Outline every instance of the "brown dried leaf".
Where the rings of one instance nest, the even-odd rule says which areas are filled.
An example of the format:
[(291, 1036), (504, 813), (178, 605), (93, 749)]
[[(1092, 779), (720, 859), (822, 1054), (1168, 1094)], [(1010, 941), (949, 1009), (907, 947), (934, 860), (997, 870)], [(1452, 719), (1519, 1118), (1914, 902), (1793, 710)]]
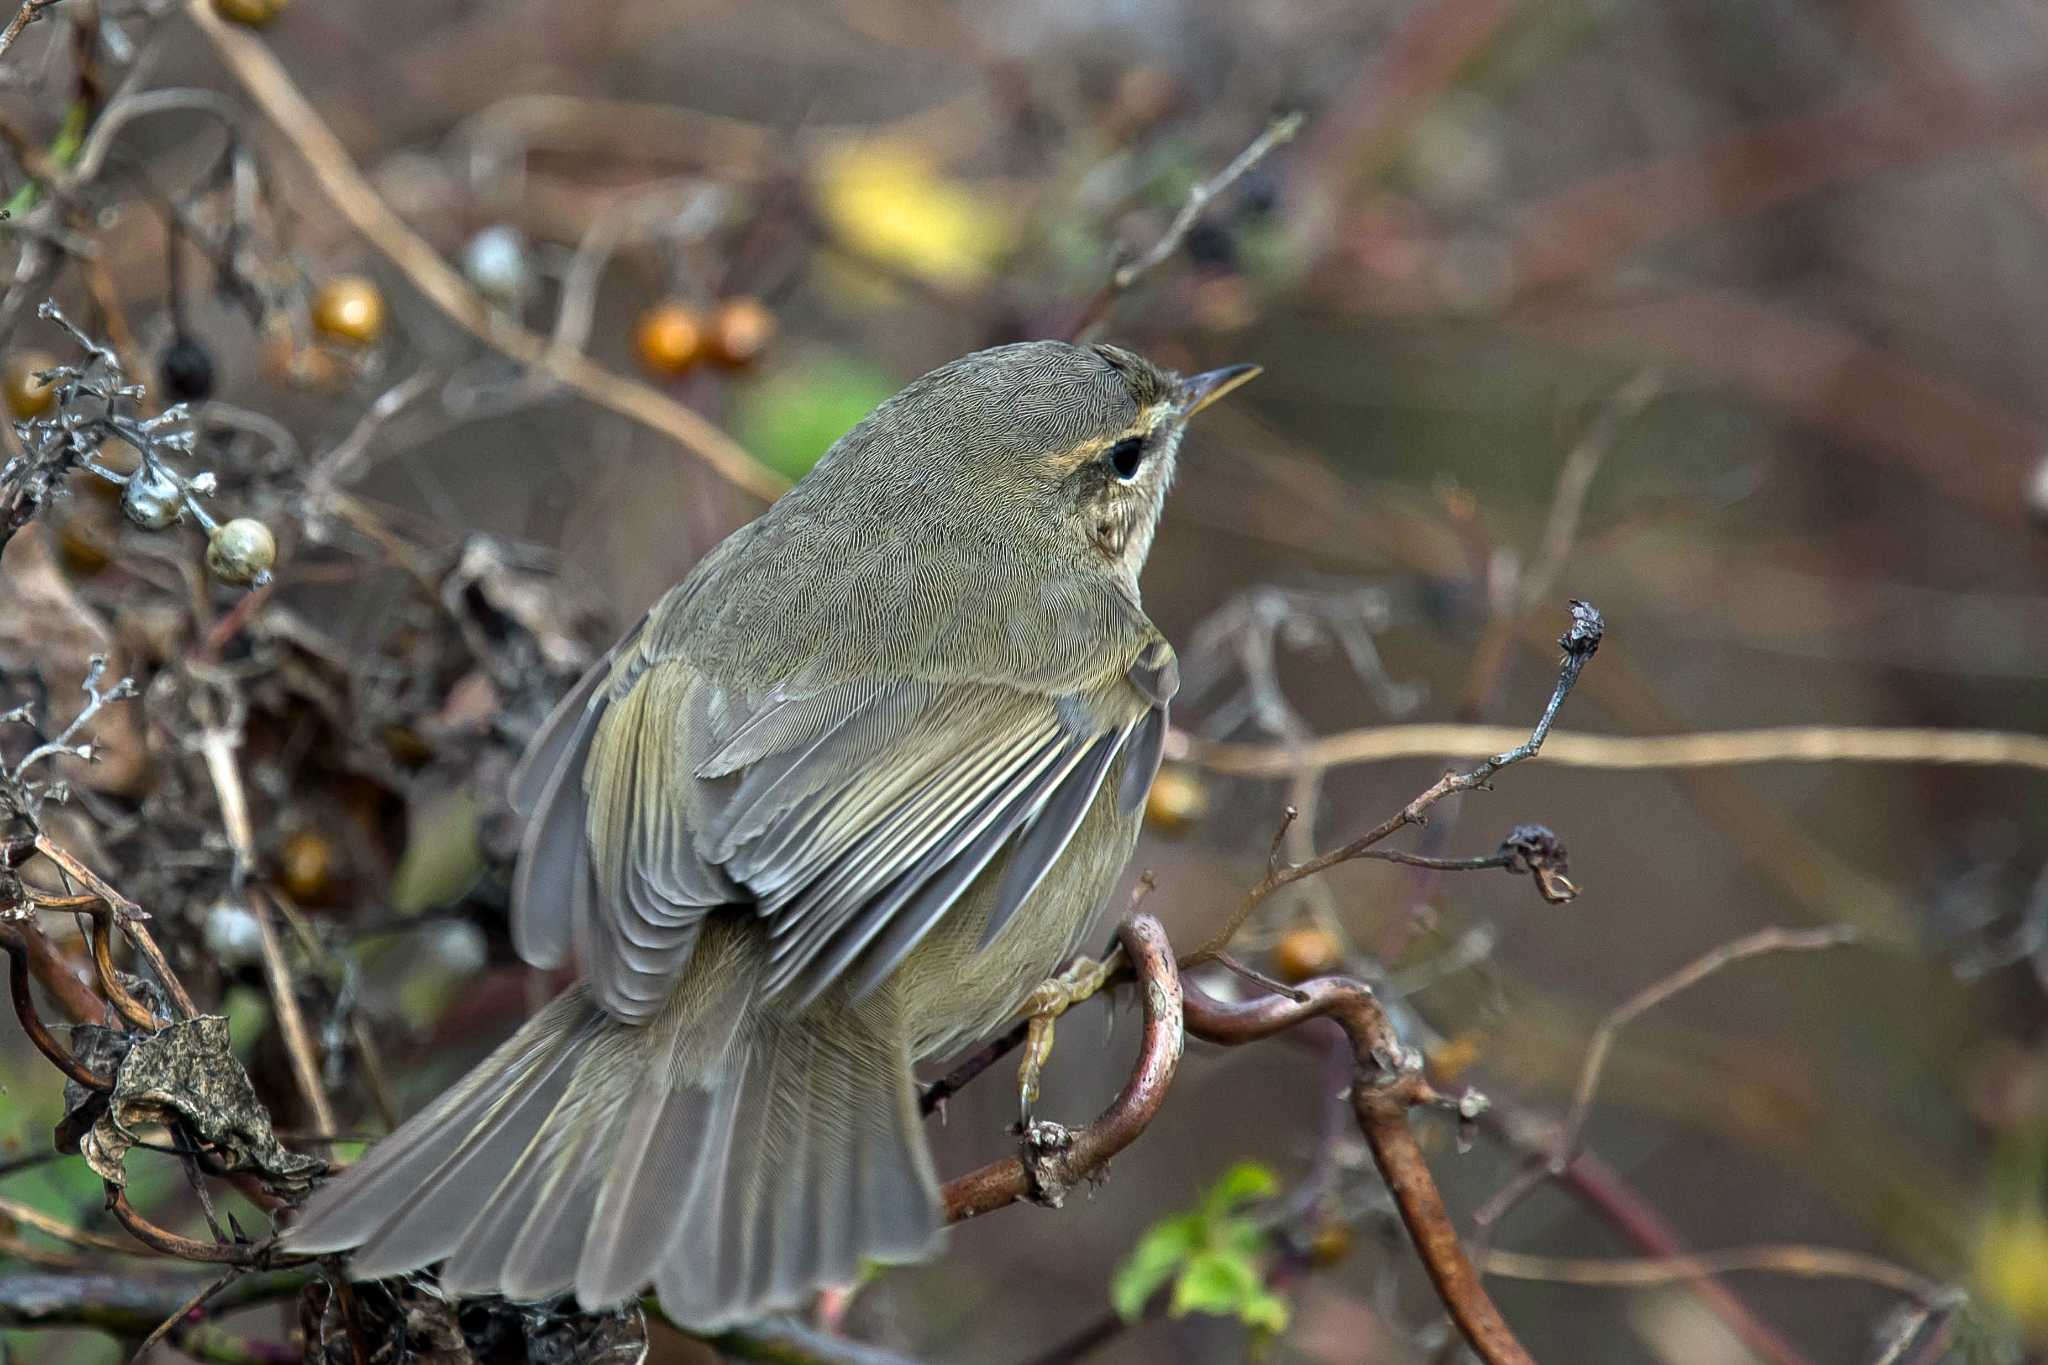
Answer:
[(214, 1146), (229, 1171), (253, 1170), (280, 1193), (303, 1192), (326, 1166), (319, 1159), (286, 1150), (274, 1135), (269, 1117), (243, 1067), (231, 1052), (228, 1021), (222, 1016), (203, 1015), (134, 1039), (119, 1063), (106, 1109), (82, 1140), (81, 1150), (92, 1169), (111, 1184), (125, 1185), (124, 1154), (137, 1142), (136, 1129), (181, 1120), (201, 1139)]

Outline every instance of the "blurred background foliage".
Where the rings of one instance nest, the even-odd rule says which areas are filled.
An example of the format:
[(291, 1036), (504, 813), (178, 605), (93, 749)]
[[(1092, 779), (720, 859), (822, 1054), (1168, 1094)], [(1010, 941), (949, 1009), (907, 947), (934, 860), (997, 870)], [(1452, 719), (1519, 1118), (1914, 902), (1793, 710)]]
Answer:
[[(1258, 361), (1266, 375), (1201, 419), (1145, 582), (1149, 606), (1187, 661), (1183, 731), (1134, 866), (1157, 876), (1148, 905), (1189, 945), (1256, 881), (1285, 804), (1302, 806), (1289, 849), (1333, 846), (1396, 808), (1442, 769), (1424, 758), (1254, 780), (1203, 762), (1216, 741), (1285, 745), (1392, 721), (1531, 722), (1550, 686), (1565, 597), (1596, 601), (1610, 626), (1563, 727), (1628, 736), (1799, 724), (2048, 731), (2048, 13), (2026, 0), (1397, 0), (1359, 4), (1246, 0), (358, 0), (269, 3), (225, 45), (180, 4), (63, 0), (5, 55), (6, 186), (21, 214), (115, 96), (170, 86), (220, 91), (262, 169), (264, 238), (241, 279), (167, 239), (153, 199), (217, 174), (223, 131), (193, 110), (135, 119), (86, 199), (91, 267), (16, 282), (0, 315), (18, 417), (37, 402), (25, 373), (75, 349), (33, 310), (48, 291), (161, 387), (170, 346), (196, 340), (212, 371), (201, 412), (260, 414), (304, 456), (219, 458), (223, 496), (278, 531), (276, 581), (253, 619), (298, 623), (224, 657), (266, 702), (250, 739), (262, 877), (298, 907), (294, 952), (341, 1131), (367, 1137), (450, 1081), (546, 994), (505, 936), (504, 768), (546, 694), (870, 407), (912, 376), (974, 347), (1082, 328), (1180, 367)], [(2041, 771), (1919, 763), (1610, 771), (1536, 763), (1444, 811), (1421, 846), (1482, 854), (1515, 822), (1539, 819), (1569, 841), (1580, 900), (1547, 909), (1517, 880), (1351, 863), (1264, 905), (1240, 946), (1266, 971), (1356, 970), (1383, 984), (1439, 1073), (1492, 1094), (1513, 1124), (1561, 1117), (1601, 1016), (1713, 946), (1768, 925), (1854, 924), (1862, 946), (1733, 964), (1622, 1033), (1584, 1134), (1605, 1168), (1689, 1250), (1792, 1243), (1867, 1252), (1971, 1296), (1892, 1360), (2039, 1359), (2048, 1347), (2048, 808)], [(963, 1226), (938, 1263), (880, 1274), (842, 1310), (850, 1334), (933, 1360), (1455, 1359), (1361, 1154), (1330, 1133), (1326, 1058), (1286, 1043), (1192, 1055), (1162, 1119), (1090, 1198)], [(1501, 1306), (1539, 1360), (1594, 1362), (1880, 1359), (1900, 1296), (1854, 1279), (1727, 1276), (1772, 1347), (1684, 1283), (1624, 1289), (1497, 1278)], [(53, 504), (0, 562), (0, 670), (68, 690), (81, 669), (50, 613), (81, 612), (146, 676), (238, 600), (195, 574), (197, 540), (144, 536), (84, 489)], [(252, 95), (232, 41), (271, 52), (385, 201), (495, 321), (546, 335), (730, 432), (759, 474), (736, 484), (686, 441), (522, 372), (451, 317), (300, 159), (308, 137)], [(153, 818), (149, 772), (98, 786), (66, 838), (158, 916), (173, 961), (218, 1002), (283, 1131), (308, 1127), (240, 924), (157, 846), (91, 828)], [(1648, 1255), (1646, 1244), (1553, 1182), (1490, 1230), (1492, 1247), (1549, 1258)], [(1099, 1001), (1063, 1028), (1043, 1111), (1080, 1120), (1116, 1090), (1135, 1034)], [(40, 1151), (61, 1108), (49, 1067), (12, 1034), (0, 1036), (0, 1155)], [(1525, 1159), (1499, 1135), (1431, 1127), (1432, 1159), (1463, 1227)], [(1220, 194), (1167, 258), (1121, 291), (1110, 272), (1162, 238), (1189, 193), (1289, 110), (1305, 127)], [(957, 1098), (937, 1139), (948, 1172), (1006, 1150), (1004, 1083)], [(100, 1191), (73, 1160), (6, 1175), (6, 1198), (101, 1230)], [(103, 1337), (0, 1331), (8, 1359), (117, 1359)], [(174, 1162), (137, 1163), (136, 1205), (199, 1226)], [(442, 600), (488, 639), (455, 664), (417, 613)], [(157, 694), (112, 748), (175, 763)], [(220, 848), (218, 821), (201, 787), (187, 850)], [(337, 519), (311, 468), (335, 474), (362, 520)], [(702, 1347), (657, 1333), (657, 1359), (693, 1359)]]

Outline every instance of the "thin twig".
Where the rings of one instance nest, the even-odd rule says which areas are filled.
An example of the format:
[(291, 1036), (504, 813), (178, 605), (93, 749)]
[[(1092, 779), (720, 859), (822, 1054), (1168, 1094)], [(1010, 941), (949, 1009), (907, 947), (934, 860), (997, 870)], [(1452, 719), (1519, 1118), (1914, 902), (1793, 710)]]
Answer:
[(1775, 952), (1824, 950), (1857, 942), (1856, 927), (1840, 925), (1802, 931), (1771, 927), (1723, 944), (1645, 989), (1607, 1015), (1594, 1032), (1552, 1166), (1553, 1172), (1562, 1168), (1577, 1149), (1607, 1057), (1620, 1030), (1644, 1012), (1732, 963)]
[(1084, 303), (1063, 333), (1070, 338), (1079, 338), (1101, 321), (1119, 295), (1177, 251), (1210, 203), (1275, 148), (1295, 138), (1306, 117), (1296, 111), (1273, 119), (1258, 137), (1216, 175), (1195, 185), (1165, 234), (1138, 257), (1117, 267), (1103, 286)]
[(129, 1358), (134, 1365), (140, 1365), (147, 1360), (151, 1351), (168, 1336), (170, 1332), (242, 1273), (239, 1268), (232, 1268), (211, 1283), (203, 1286), (165, 1317), (142, 1341)]
[(140, 907), (122, 895), (73, 856), (45, 836), (37, 835), (35, 848), (102, 901), (147, 963), (184, 1018), (196, 1017), (199, 1012), (189, 993), (173, 971), (145, 925)]
[(1273, 865), (1228, 919), (1201, 946), (1181, 959), (1183, 970), (1211, 959), (1230, 942), (1256, 907), (1278, 889), (1348, 861), (1367, 856), (1367, 851), (1405, 826), (1425, 823), (1429, 809), (1450, 794), (1486, 787), (1497, 771), (1535, 756), (1542, 749), (1557, 714), (1601, 642), (1605, 624), (1596, 608), (1582, 601), (1571, 602), (1571, 623), (1558, 642), (1564, 654), (1554, 688), (1536, 725), (1516, 746), (1491, 755), (1469, 771), (1450, 771), (1377, 826), (1343, 846), (1299, 863)]
[(1952, 1307), (1958, 1300), (1957, 1291), (1881, 1258), (1848, 1250), (1799, 1244), (1749, 1246), (1659, 1258), (1588, 1258), (1558, 1257), (1494, 1250), (1486, 1252), (1478, 1263), (1485, 1274), (1504, 1278), (1564, 1283), (1592, 1287), (1645, 1288), (1705, 1278), (1736, 1272), (1763, 1272), (1807, 1278), (1849, 1279), (1874, 1284), (1906, 1296), (1921, 1305), (1938, 1308)]
[(1409, 1110), (1419, 1105), (1448, 1108), (1469, 1119), (1484, 1111), (1484, 1102), (1475, 1096), (1455, 1098), (1436, 1093), (1420, 1071), (1420, 1061), (1401, 1042), (1372, 990), (1358, 982), (1332, 976), (1303, 983), (1304, 1003), (1271, 996), (1234, 1005), (1220, 1001), (1191, 986), (1186, 989), (1185, 1016), (1189, 1034), (1230, 1046), (1269, 1037), (1313, 1018), (1329, 1017), (1343, 1029), (1352, 1051), (1351, 1108), (1439, 1298), (1468, 1343), (1486, 1365), (1533, 1365), (1494, 1305), (1462, 1247), (1409, 1122)]
[(0, 1198), (0, 1215), (52, 1238), (80, 1248), (109, 1251), (125, 1254), (139, 1254), (137, 1248), (130, 1242), (77, 1228), (34, 1207), (16, 1200)]
[[(2048, 772), (2048, 736), (2001, 731), (1831, 726), (1802, 726), (1635, 737), (1558, 732), (1551, 735), (1538, 761), (1563, 766), (1611, 770), (1699, 769), (1763, 764), (1837, 762), (2001, 766)], [(1326, 769), (1355, 764), (1489, 752), (1512, 742), (1522, 733), (1504, 725), (1417, 724), (1371, 727), (1337, 733), (1298, 747), (1190, 742), (1189, 759), (1213, 771), (1232, 776), (1289, 777), (1304, 767)]]
[(1622, 430), (1640, 416), (1661, 390), (1661, 381), (1654, 371), (1645, 370), (1626, 382), (1602, 408), (1566, 457), (1555, 486), (1550, 511), (1536, 555), (1520, 579), (1518, 595), (1522, 611), (1531, 610), (1549, 596), (1570, 555), (1594, 477)]
[(1292, 140), (1304, 125), (1305, 115), (1296, 111), (1273, 119), (1262, 133), (1216, 175), (1191, 187), (1184, 204), (1165, 233), (1154, 245), (1134, 260), (1119, 267), (1111, 276), (1115, 290), (1128, 290), (1139, 278), (1165, 261), (1175, 252), (1212, 202), (1276, 148)]
[(62, 0), (23, 0), (21, 7), (0, 35), (0, 57), (4, 57), (27, 26), (41, 18), (47, 10), (62, 2)]
[(271, 916), (268, 898), (262, 891), (251, 887), (247, 893), (247, 906), (257, 926), (265, 976), (297, 1085), (312, 1115), (320, 1140), (327, 1141), (337, 1130), (335, 1116), (321, 1081), (316, 1050), (299, 1004), (287, 959)]

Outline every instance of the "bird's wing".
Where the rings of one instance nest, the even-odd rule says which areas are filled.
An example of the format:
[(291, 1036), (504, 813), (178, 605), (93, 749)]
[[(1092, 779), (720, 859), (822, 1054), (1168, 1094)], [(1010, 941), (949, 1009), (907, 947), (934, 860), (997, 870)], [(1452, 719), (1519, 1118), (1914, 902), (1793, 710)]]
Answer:
[(1124, 673), (1058, 693), (987, 683), (909, 679), (851, 681), (808, 691), (782, 685), (751, 694), (716, 684), (680, 658), (626, 658), (580, 683), (534, 746), (515, 795), (534, 807), (514, 896), (515, 943), (530, 962), (558, 963), (574, 937), (599, 1000), (618, 1018), (643, 1021), (659, 1010), (691, 952), (703, 918), (719, 906), (750, 905), (767, 921), (771, 944), (767, 989), (805, 1003), (840, 980), (859, 995), (893, 971), (1003, 849), (1013, 847), (985, 933), (992, 939), (1060, 857), (1119, 754), (1128, 754), (1118, 796), (1127, 811), (1142, 801), (1156, 768), (1178, 670), (1169, 645), (1154, 636)]

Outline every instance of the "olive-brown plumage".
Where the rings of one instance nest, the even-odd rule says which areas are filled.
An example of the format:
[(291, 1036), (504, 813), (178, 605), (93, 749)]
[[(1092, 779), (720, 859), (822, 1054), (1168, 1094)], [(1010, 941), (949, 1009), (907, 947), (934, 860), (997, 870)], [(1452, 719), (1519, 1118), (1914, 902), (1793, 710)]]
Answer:
[(1172, 651), (1143, 613), (1137, 586), (1187, 418), (1250, 371), (1240, 368), (1183, 380), (1124, 350), (1041, 341), (978, 352), (921, 377), (851, 430), (787, 496), (719, 546), (583, 679), (539, 734), (515, 778), (514, 802), (530, 820), (514, 890), (515, 945), (537, 967), (577, 960), (583, 977), (466, 1078), (315, 1196), (290, 1238), (295, 1250), (353, 1252), (351, 1272), (366, 1279), (442, 1261), (448, 1287), (530, 1300), (568, 1291), (595, 1307), (656, 1287), (666, 1313), (700, 1329), (746, 1320), (857, 1276), (861, 1262), (915, 1259), (931, 1250), (942, 1220), (911, 1067), (999, 1028), (1078, 945), (1133, 846), (1178, 676)]

